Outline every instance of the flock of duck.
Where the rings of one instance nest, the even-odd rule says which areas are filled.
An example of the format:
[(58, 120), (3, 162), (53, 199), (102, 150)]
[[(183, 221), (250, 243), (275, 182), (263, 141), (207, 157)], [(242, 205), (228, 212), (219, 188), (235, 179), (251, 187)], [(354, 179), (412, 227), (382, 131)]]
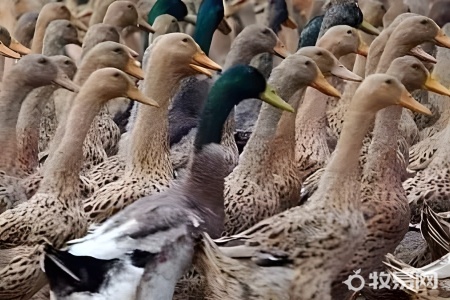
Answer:
[[(0, 299), (161, 299), (290, 299), (294, 300), (391, 299), (449, 299), (450, 291), (450, 217), (450, 140), (449, 71), (450, 27), (440, 28), (450, 20), (450, 1), (421, 1), (423, 12), (414, 1), (382, 0), (249, 1), (245, 0), (65, 0), (2, 0), (0, 15)], [(413, 252), (411, 261), (403, 261), (393, 254), (407, 235), (420, 230), (424, 243)], [(368, 285), (374, 274), (385, 272), (400, 289)], [(366, 284), (355, 290), (344, 283), (356, 273)], [(440, 281), (433, 287), (422, 278), (433, 274)]]

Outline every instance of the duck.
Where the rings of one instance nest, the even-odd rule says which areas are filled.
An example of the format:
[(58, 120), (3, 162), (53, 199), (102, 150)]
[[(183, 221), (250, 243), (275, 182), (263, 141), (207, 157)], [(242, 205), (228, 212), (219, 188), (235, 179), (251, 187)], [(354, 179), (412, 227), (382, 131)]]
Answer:
[[(114, 67), (123, 70), (130, 75), (139, 78), (143, 78), (143, 71), (138, 66), (139, 64), (130, 54), (127, 47), (118, 43), (107, 41), (97, 45), (87, 53), (79, 67), (74, 79), (75, 83), (82, 85), (92, 73), (94, 71), (100, 68), (109, 67)], [(103, 146), (95, 132), (90, 130), (84, 142), (83, 151), (86, 158), (83, 162), (83, 170), (90, 167), (95, 159), (102, 159), (106, 158)], [(56, 99), (55, 105), (61, 101), (66, 102), (65, 109), (63, 107), (58, 117), (59, 121), (57, 129), (48, 150), (47, 156), (50, 157), (54, 154), (64, 134), (65, 126), (65, 122), (67, 119), (67, 114), (74, 100), (72, 99), (73, 95), (66, 95), (61, 99)], [(44, 174), (40, 171), (28, 177), (22, 182), (27, 192), (27, 195), (32, 196), (37, 190)], [(98, 188), (95, 183), (84, 176), (80, 176), (82, 181), (81, 185), (84, 197), (88, 197)], [(97, 116), (94, 120), (98, 118), (102, 116)]]
[[(399, 137), (398, 125), (402, 114), (402, 109), (395, 107), (391, 107), (379, 113), (374, 127), (372, 143), (369, 147), (367, 162), (364, 168), (362, 180), (361, 195), (362, 208), (366, 222), (368, 233), (361, 247), (357, 249), (354, 257), (335, 281), (334, 294), (336, 298), (347, 299), (350, 295), (347, 287), (341, 284), (354, 270), (361, 268), (361, 276), (368, 280), (369, 273), (374, 271), (383, 272), (384, 268), (382, 262), (386, 253), (392, 253), (402, 240), (409, 228), (410, 213), (407, 199), (402, 187), (402, 175), (406, 166), (397, 156), (397, 141)], [(392, 61), (386, 73), (396, 77), (403, 83), (408, 91), (412, 92), (417, 89), (425, 89), (444, 94), (450, 94), (449, 90), (444, 87), (430, 76), (429, 72), (417, 58), (409, 56), (401, 56)], [(361, 292), (370, 299), (387, 298), (383, 291), (366, 288)], [(385, 50), (393, 53), (392, 46), (388, 44)]]
[[(3, 120), (1, 139), (4, 145), (3, 154), (0, 160), (0, 168), (6, 175), (15, 176), (19, 174), (16, 165), (17, 148), (16, 137), (16, 126), (21, 106), (27, 95), (35, 88), (56, 83), (70, 90), (77, 90), (76, 86), (65, 76), (59, 71), (57, 66), (41, 55), (37, 55), (27, 58), (18, 67), (14, 66), (9, 73), (6, 74), (6, 78), (5, 85), (1, 91)], [(48, 66), (48, 72), (43, 73), (42, 70)], [(35, 76), (39, 73), (42, 76)]]
[[(199, 127), (195, 139), (193, 161), (189, 168), (189, 175), (176, 185), (164, 192), (140, 199), (112, 217), (84, 238), (69, 242), (66, 250), (46, 249), (44, 268), (49, 280), (52, 293), (58, 298), (64, 296), (72, 300), (89, 289), (93, 298), (110, 294), (118, 280), (123, 281), (126, 276), (128, 282), (120, 291), (122, 299), (141, 299), (155, 294), (154, 288), (158, 288), (158, 299), (172, 299), (176, 282), (190, 265), (194, 251), (194, 244), (203, 230), (212, 234), (220, 233), (220, 228), (223, 223), (223, 182), (227, 172), (227, 167), (219, 146), (223, 128), (229, 113), (236, 104), (247, 98), (258, 98), (281, 109), (292, 109), (267, 85), (263, 76), (255, 68), (245, 65), (236, 65), (223, 72), (211, 88), (203, 110)], [(144, 229), (148, 234), (141, 235), (135, 243), (129, 243), (120, 236), (134, 236)], [(92, 276), (96, 273), (95, 269), (100, 269), (102, 274), (93, 289), (89, 288)], [(104, 247), (98, 247), (100, 241), (119, 246), (109, 249), (127, 249), (111, 251)], [(156, 270), (164, 270), (169, 265), (173, 266), (162, 273), (162, 277), (153, 275)], [(171, 233), (159, 231), (162, 224), (169, 227)], [(75, 285), (82, 287), (65, 294), (68, 287)], [(130, 220), (136, 221), (136, 227), (125, 229)], [(152, 242), (146, 247), (146, 243), (158, 239), (158, 246)], [(165, 257), (167, 262), (161, 263), (160, 257)], [(121, 231), (118, 236), (109, 234)], [(83, 269), (87, 277), (81, 276)], [(161, 285), (166, 287), (162, 292)], [(250, 81), (253, 85), (245, 85)], [(151, 266), (151, 271), (146, 271)]]
[(84, 202), (84, 208), (90, 223), (100, 223), (117, 212), (141, 197), (160, 192), (167, 189), (173, 177), (173, 172), (169, 154), (167, 134), (168, 122), (167, 118), (169, 102), (177, 88), (181, 79), (199, 73), (212, 76), (208, 68), (212, 70), (221, 70), (220, 66), (207, 57), (191, 37), (182, 33), (170, 33), (157, 38), (152, 45), (151, 54), (147, 63), (146, 76), (144, 80), (144, 89), (146, 94), (151, 96), (159, 101), (161, 108), (157, 111), (143, 107), (139, 108), (135, 123), (132, 131), (129, 155), (126, 162), (125, 173), (119, 180), (103, 186)]
[[(41, 272), (39, 267), (45, 245), (50, 245), (56, 248), (63, 247), (66, 241), (82, 237), (87, 231), (87, 221), (79, 198), (78, 179), (83, 160), (82, 145), (91, 123), (102, 106), (104, 102), (116, 97), (126, 96), (149, 105), (159, 106), (153, 99), (143, 96), (122, 71), (112, 68), (104, 68), (94, 72), (83, 85), (78, 93), (68, 117), (65, 134), (55, 154), (49, 158), (42, 182), (37, 193), (32, 198), (16, 207), (5, 212), (0, 217), (0, 231), (1, 249), (9, 249), (22, 246), (35, 247), (34, 251), (14, 257), (7, 266), (0, 270), (2, 278), (0, 289), (1, 299), (10, 299), (11, 296), (20, 297), (36, 286), (42, 287), (45, 283), (40, 281)], [(28, 272), (18, 272), (23, 266), (27, 267)], [(25, 58), (18, 62), (27, 63)]]
[[(391, 105), (403, 105), (419, 111), (428, 111), (425, 107), (413, 99), (400, 82), (395, 78), (386, 74), (375, 74), (365, 78), (357, 90), (347, 114), (343, 131), (337, 145), (338, 150), (326, 167), (326, 176), (322, 177), (319, 192), (313, 195), (315, 199), (308, 204), (295, 207), (266, 219), (239, 234), (213, 241), (205, 237), (195, 260), (195, 265), (207, 280), (207, 286), (213, 298), (242, 299), (244, 293), (253, 299), (331, 299), (331, 283), (352, 256), (355, 249), (362, 242), (365, 232), (364, 220), (360, 208), (358, 155), (365, 135), (379, 110)], [(380, 102), (380, 98), (387, 101)]]
[(317, 39), (319, 38), (330, 28), (337, 25), (347, 25), (361, 30), (369, 34), (377, 35), (381, 32), (372, 25), (363, 19), (363, 15), (356, 0), (329, 0), (325, 6), (325, 14), (317, 16), (310, 20), (300, 35), (299, 48), (307, 46), (315, 46)]
[(47, 27), (52, 21), (60, 19), (71, 20), (73, 21), (75, 26), (80, 29), (86, 30), (88, 29), (79, 22), (75, 22), (76, 20), (72, 15), (68, 8), (62, 3), (49, 3), (43, 6), (40, 12), (38, 18), (36, 22), (35, 31), (33, 39), (31, 46), (31, 53), (39, 54), (42, 53), (44, 35)]
[[(39, 150), (38, 148), (40, 132), (42, 131), (42, 126), (40, 126), (41, 118), (45, 118), (44, 113), (49, 111), (48, 106), (53, 94), (60, 86), (56, 85), (51, 85), (36, 89), (29, 93), (22, 105), (16, 126), (17, 142), (17, 164), (21, 174), (30, 175), (37, 171), (39, 164)], [(77, 68), (73, 60), (64, 55), (55, 55), (48, 58), (56, 64), (60, 71), (68, 77), (71, 81), (76, 73)], [(72, 91), (77, 89), (77, 87), (73, 87)], [(46, 52), (44, 45), (44, 53)]]
[[(271, 142), (275, 135), (278, 121), (281, 117), (281, 113), (266, 106), (262, 106), (255, 129), (252, 134), (248, 143), (240, 157), (238, 165), (225, 180), (224, 202), (225, 208), (225, 233), (229, 235), (247, 229), (258, 222), (285, 209), (285, 204), (280, 202), (277, 187), (274, 183), (274, 178), (270, 156), (273, 147)], [(308, 85), (312, 86), (330, 95), (339, 96), (339, 92), (329, 85), (313, 60), (297, 53), (287, 57), (280, 65), (273, 69), (268, 82), (275, 87), (282, 98), (290, 99), (293, 94)]]

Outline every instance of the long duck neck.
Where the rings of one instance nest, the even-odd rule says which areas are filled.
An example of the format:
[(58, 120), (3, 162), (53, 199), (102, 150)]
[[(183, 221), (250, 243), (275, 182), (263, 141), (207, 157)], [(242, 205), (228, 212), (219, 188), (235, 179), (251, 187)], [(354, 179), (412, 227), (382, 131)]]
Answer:
[[(345, 210), (352, 209), (357, 209), (360, 205), (359, 200), (355, 201), (355, 197), (359, 194), (359, 183), (361, 172), (359, 165), (359, 155), (363, 144), (363, 140), (369, 129), (373, 123), (375, 117), (374, 113), (355, 110), (350, 107), (346, 114), (342, 131), (335, 150), (330, 161), (327, 165), (323, 176), (319, 184), (318, 193), (325, 195), (320, 197), (326, 206), (332, 206), (336, 209), (341, 209)], [(324, 197), (329, 194), (339, 194), (332, 197)]]
[[(266, 164), (270, 149), (270, 144), (276, 132), (278, 123), (282, 115), (282, 111), (266, 103), (263, 103), (258, 118), (255, 128), (240, 158), (239, 165), (244, 168), (254, 171), (257, 173), (262, 170), (266, 170)], [(282, 99), (290, 99), (295, 92), (303, 86), (294, 84), (284, 76), (282, 76), (283, 68), (275, 68), (268, 82), (277, 92)]]
[[(47, 193), (58, 193), (60, 199), (64, 199), (67, 201), (75, 199), (78, 195), (78, 188), (79, 173), (83, 163), (83, 143), (92, 122), (102, 106), (100, 98), (105, 97), (95, 92), (92, 88), (86, 88), (80, 91), (67, 119), (65, 133), (55, 152), (48, 160), (44, 173), (44, 177), (39, 188), (38, 192)], [(76, 203), (71, 204), (76, 205)]]
[[(307, 88), (305, 87), (296, 92), (289, 102), (289, 104), (295, 109), (294, 113), (283, 111), (277, 127), (271, 151), (271, 163), (273, 170), (277, 170), (282, 171), (291, 165), (295, 167), (295, 144), (296, 118), (298, 114), (301, 102), (305, 95)], [(326, 103), (325, 101), (324, 114), (326, 107)], [(279, 174), (279, 172), (275, 171), (275, 173)]]
[(392, 106), (382, 110), (377, 114), (373, 134), (372, 142), (369, 149), (368, 160), (363, 171), (367, 175), (376, 175), (378, 177), (389, 179), (383, 182), (390, 183), (396, 183), (401, 185), (401, 178), (403, 170), (401, 170), (402, 166), (398, 163), (397, 154), (399, 132), (398, 128), (403, 108), (399, 106)]
[(163, 70), (163, 64), (166, 66), (167, 62), (160, 61), (152, 60), (147, 65), (152, 67), (152, 71), (147, 73), (144, 83), (144, 93), (151, 98), (155, 99), (161, 106), (158, 108), (141, 105), (138, 111), (132, 133), (131, 152), (132, 154), (127, 164), (127, 169), (133, 173), (156, 174), (163, 175), (172, 178), (172, 170), (169, 156), (168, 133), (168, 112), (169, 102), (184, 75), (180, 72), (156, 71)]
[(15, 175), (15, 167), (17, 151), (17, 145), (16, 126), (22, 103), (25, 99), (28, 93), (32, 91), (33, 87), (18, 84), (16, 80), (11, 77), (3, 81), (3, 86), (0, 95), (0, 145), (2, 145), (2, 155), (0, 155), (0, 170), (4, 171), (9, 175)]
[(21, 108), (16, 128), (17, 136), (17, 162), (19, 163), (19, 167), (24, 174), (31, 174), (35, 172), (39, 164), (38, 155), (39, 150), (38, 149), (41, 117), (44, 109), (53, 92), (58, 88), (54, 85), (50, 85), (36, 89), (30, 93), (24, 102)]
[(46, 20), (38, 19), (35, 29), (35, 31), (31, 47), (31, 53), (36, 54), (41, 54), (42, 52), (44, 43), (43, 42), (45, 34), (46, 29), (49, 23)]

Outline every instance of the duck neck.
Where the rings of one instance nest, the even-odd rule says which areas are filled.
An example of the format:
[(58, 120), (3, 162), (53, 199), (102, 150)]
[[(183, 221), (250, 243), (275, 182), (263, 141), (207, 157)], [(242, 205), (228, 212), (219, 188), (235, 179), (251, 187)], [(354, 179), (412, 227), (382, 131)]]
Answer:
[(27, 95), (29, 93), (33, 90), (33, 87), (18, 84), (18, 81), (14, 80), (15, 76), (11, 76), (4, 81), (0, 95), (0, 144), (2, 148), (2, 154), (0, 157), (0, 170), (4, 171), (9, 175), (15, 175), (15, 165), (17, 154), (17, 143), (16, 128), (18, 117), (20, 112), (21, 106)]
[(249, 41), (242, 38), (237, 37), (233, 43), (227, 56), (222, 70), (226, 70), (236, 65), (241, 64), (249, 64), (253, 57), (258, 54), (248, 45)]
[[(276, 132), (277, 126), (282, 114), (282, 111), (266, 103), (263, 103), (256, 124), (255, 128), (239, 160), (239, 165), (248, 170), (256, 171), (256, 173), (266, 169), (267, 156), (269, 155), (270, 147), (270, 143)], [(275, 89), (280, 97), (287, 100), (301, 87), (291, 84), (292, 82), (281, 76), (276, 76), (274, 73), (269, 80), (269, 84)]]
[(36, 24), (35, 31), (31, 47), (31, 53), (36, 54), (42, 54), (44, 35), (45, 37), (45, 31), (48, 25), (48, 23), (44, 23), (43, 19), (38, 19)]
[(381, 56), (379, 63), (376, 69), (377, 74), (378, 73), (385, 73), (389, 68), (393, 60), (394, 60), (399, 57), (405, 56), (412, 49), (413, 48), (409, 45), (400, 44), (396, 43), (396, 39), (395, 36), (392, 36), (386, 45)]
[[(280, 174), (280, 172), (287, 171), (289, 166), (295, 166), (295, 133), (296, 131), (295, 124), (301, 101), (305, 94), (306, 88), (302, 88), (291, 97), (291, 101), (288, 103), (295, 109), (294, 113), (283, 111), (280, 120), (278, 124), (273, 142), (271, 144), (271, 155), (272, 169), (276, 174)], [(326, 102), (325, 107), (326, 109)]]
[[(334, 209), (348, 211), (349, 209), (357, 211), (360, 206), (360, 202), (358, 198), (359, 192), (359, 185), (361, 173), (359, 166), (359, 156), (362, 146), (364, 138), (374, 120), (375, 115), (372, 112), (352, 110), (351, 107), (346, 114), (342, 132), (338, 141), (337, 146), (329, 162), (326, 167), (318, 188), (317, 193), (323, 196), (319, 197), (325, 206), (332, 206)], [(325, 196), (333, 194), (332, 198)]]
[(398, 106), (392, 106), (381, 110), (377, 115), (373, 135), (372, 142), (369, 148), (368, 160), (365, 167), (364, 172), (374, 174), (386, 179), (385, 183), (391, 183), (395, 182), (401, 185), (401, 176), (404, 170), (400, 170), (402, 166), (398, 163), (397, 156), (397, 143), (399, 135), (398, 125), (402, 112), (402, 107)]
[(132, 131), (131, 154), (130, 159), (127, 165), (128, 170), (134, 173), (155, 174), (161, 175), (161, 170), (167, 178), (172, 178), (172, 173), (171, 162), (169, 156), (168, 131), (168, 114), (169, 100), (173, 95), (183, 77), (182, 73), (174, 72), (158, 71), (157, 63), (163, 62), (149, 62), (153, 70), (147, 73), (144, 83), (144, 91), (146, 95), (155, 100), (160, 104), (159, 108), (148, 106), (140, 105)]
[(17, 162), (19, 163), (19, 167), (24, 174), (32, 174), (38, 166), (38, 149), (40, 129), (40, 122), (43, 111), (48, 101), (53, 93), (58, 87), (51, 85), (38, 88), (29, 93), (22, 105), (16, 127), (17, 137)]
[[(39, 188), (38, 192), (47, 193), (56, 193), (61, 196), (59, 198), (67, 201), (76, 199), (78, 195), (78, 188), (79, 175), (83, 162), (83, 143), (92, 122), (102, 106), (102, 100), (106, 100), (106, 95), (100, 95), (92, 89), (86, 88), (80, 91), (77, 98), (74, 102), (67, 119), (64, 135), (56, 150), (46, 163), (46, 167), (44, 171), (44, 177)], [(77, 205), (75, 202), (71, 204)]]

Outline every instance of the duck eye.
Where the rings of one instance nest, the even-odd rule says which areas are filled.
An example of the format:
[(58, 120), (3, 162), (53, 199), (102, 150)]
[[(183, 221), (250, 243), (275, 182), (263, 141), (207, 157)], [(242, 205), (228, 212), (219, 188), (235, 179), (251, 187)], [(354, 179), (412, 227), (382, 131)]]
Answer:
[(132, 5), (128, 5), (127, 8), (131, 9), (132, 7)]
[(267, 35), (265, 34), (269, 34), (269, 30), (270, 29), (266, 28), (262, 31), (262, 34)]
[(411, 67), (413, 67), (413, 69), (417, 70), (418, 69), (418, 65), (415, 64)]
[(38, 61), (38, 63), (43, 64), (44, 64), (48, 61), (44, 58), (40, 58)]
[(72, 27), (72, 24), (68, 23), (70, 24), (66, 24), (68, 25), (65, 27), (70, 28)]
[(188, 41), (188, 38), (184, 38), (182, 41), (185, 43), (189, 42)]
[(321, 52), (317, 52), (318, 57), (319, 56), (322, 56), (324, 54)]
[(420, 24), (425, 25), (429, 22), (425, 19), (421, 21)]
[(386, 11), (386, 9), (384, 5), (381, 5), (381, 9), (384, 11)]
[(392, 80), (390, 79), (388, 79), (384, 82), (389, 85), (392, 83)]
[(70, 63), (70, 61), (66, 60), (64, 63), (64, 64), (69, 65)]
[(121, 75), (117, 72), (115, 72), (113, 76), (117, 78)]
[(122, 49), (121, 48), (117, 48), (113, 51), (117, 53), (121, 53), (122, 51)]
[(352, 34), (352, 32), (353, 31), (349, 30), (348, 29), (347, 34)]
[(307, 60), (305, 63), (306, 66), (309, 66), (310, 64), (309, 60), (308, 62)]

